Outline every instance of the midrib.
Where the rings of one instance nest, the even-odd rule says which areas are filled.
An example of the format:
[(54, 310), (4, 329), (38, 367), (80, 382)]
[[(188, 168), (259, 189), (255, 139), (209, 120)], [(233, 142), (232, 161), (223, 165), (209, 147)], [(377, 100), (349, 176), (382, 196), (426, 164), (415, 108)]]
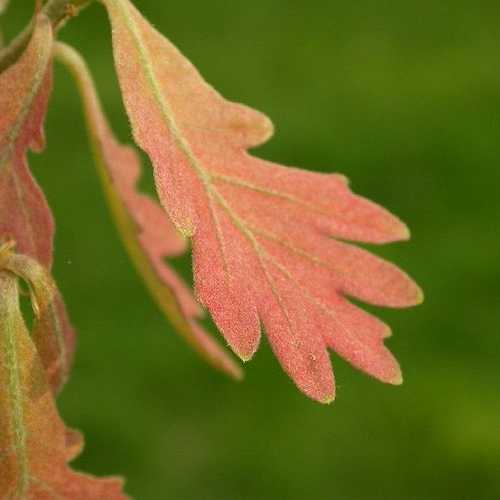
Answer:
[(158, 105), (161, 116), (168, 128), (176, 144), (180, 150), (185, 156), (189, 164), (193, 169), (206, 189), (210, 191), (211, 187), (210, 175), (200, 164), (180, 130), (176, 122), (171, 108), (166, 98), (164, 97), (149, 59), (149, 54), (136, 25), (131, 18), (127, 8), (122, 0), (103, 0), (113, 2), (123, 18), (137, 48), (139, 56), (140, 63), (144, 70), (146, 81), (152, 92), (154, 99)]

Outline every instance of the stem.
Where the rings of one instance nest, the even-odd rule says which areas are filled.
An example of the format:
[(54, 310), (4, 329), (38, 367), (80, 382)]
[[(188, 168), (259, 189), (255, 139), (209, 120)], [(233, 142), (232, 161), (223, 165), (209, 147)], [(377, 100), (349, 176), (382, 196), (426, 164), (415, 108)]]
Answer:
[[(41, 10), (51, 21), (54, 29), (58, 29), (68, 17), (73, 17), (69, 13), (73, 10), (76, 14), (94, 0), (49, 0)], [(29, 25), (25, 27), (23, 31), (18, 34), (6, 48), (0, 51), (0, 73), (14, 63), (19, 57), (26, 47), (30, 39), (33, 28), (33, 20)]]

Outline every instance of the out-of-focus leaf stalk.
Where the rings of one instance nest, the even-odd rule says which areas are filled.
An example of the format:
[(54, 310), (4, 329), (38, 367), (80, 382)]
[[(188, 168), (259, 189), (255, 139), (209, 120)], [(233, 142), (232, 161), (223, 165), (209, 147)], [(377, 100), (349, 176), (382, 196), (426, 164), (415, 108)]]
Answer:
[[(4, 14), (7, 8), (8, 2), (8, 0), (0, 0), (0, 17)], [(0, 28), (0, 49), (3, 48), (4, 44), (3, 31), (2, 33), (1, 25)]]

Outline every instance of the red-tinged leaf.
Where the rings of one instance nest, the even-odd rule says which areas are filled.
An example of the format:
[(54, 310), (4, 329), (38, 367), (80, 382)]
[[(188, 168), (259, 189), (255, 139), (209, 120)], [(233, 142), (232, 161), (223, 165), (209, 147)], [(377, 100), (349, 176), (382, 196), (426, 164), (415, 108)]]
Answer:
[(84, 445), (84, 440), (83, 436), (80, 431), (74, 429), (66, 428), (65, 438), (66, 456), (67, 461), (70, 461), (78, 456), (82, 452)]
[(48, 19), (41, 14), (36, 20), (31, 41), (19, 60), (0, 75), (0, 236), (4, 241), (10, 239), (15, 240), (19, 252), (34, 257), (47, 267), (51, 265), (52, 253), (53, 220), (44, 196), (28, 169), (25, 156), (28, 148), (39, 151), (43, 148), (44, 140), (42, 125), (51, 88), (51, 59), (53, 39), (52, 28)]
[(76, 432), (66, 428), (59, 416), (35, 347), (26, 328), (19, 306), (17, 279), (11, 272), (0, 272), (0, 359), (0, 384), (3, 388), (0, 394), (0, 420), (2, 424), (0, 430), (0, 499), (48, 500), (115, 500), (127, 498), (121, 491), (122, 481), (116, 478), (99, 479), (72, 471), (66, 463), (81, 449), (81, 439)]
[(32, 258), (12, 252), (12, 244), (5, 244), (0, 249), (0, 267), (13, 273), (24, 280), (29, 285), (35, 317), (33, 326), (32, 337), (44, 367), (49, 384), (54, 393), (58, 392), (68, 379), (70, 367), (72, 363), (75, 345), (75, 335), (67, 314), (62, 297), (54, 281), (45, 268)]
[(241, 369), (230, 357), (196, 322), (202, 311), (183, 282), (164, 260), (165, 257), (178, 255), (184, 252), (186, 248), (185, 240), (179, 236), (169, 219), (159, 204), (150, 197), (139, 193), (136, 186), (141, 170), (139, 159), (133, 148), (119, 144), (112, 134), (102, 110), (93, 82), (87, 67), (81, 56), (69, 46), (57, 43), (55, 52), (57, 57), (69, 67), (76, 79), (82, 98), (89, 131), (99, 171), (112, 213), (115, 219), (126, 248), (154, 298), (162, 310), (174, 325), (194, 347), (203, 356), (217, 368), (238, 379), (242, 377)]
[(72, 364), (75, 348), (75, 334), (67, 313), (64, 301), (59, 291), (55, 290), (53, 298), (50, 304), (40, 314), (35, 320), (32, 333), (33, 339), (45, 369), (50, 387), (56, 393), (60, 391), (68, 379)]
[(342, 175), (311, 173), (275, 164), (250, 156), (246, 150), (264, 142), (272, 135), (273, 126), (267, 117), (242, 105), (226, 101), (204, 81), (191, 63), (144, 19), (128, 0), (103, 0), (111, 18), (115, 61), (122, 93), (136, 141), (151, 158), (160, 201), (178, 228), (193, 239), (193, 262), (196, 292), (234, 351), (244, 359), (250, 358), (258, 347), (261, 322), (279, 362), (301, 390), (313, 399), (329, 403), (334, 397), (333, 375), (326, 349), (330, 348), (367, 373), (385, 382), (401, 383), (399, 365), (382, 343), (390, 330), (379, 321), (350, 304), (345, 297), (352, 296), (374, 304), (392, 307), (404, 307), (418, 304), (422, 298), (421, 290), (406, 274), (391, 264), (341, 240), (382, 243), (408, 239), (409, 231), (401, 221), (379, 206), (351, 192)]
[[(29, 171), (26, 161), (27, 150), (41, 151), (44, 145), (43, 122), (51, 89), (53, 37), (51, 24), (45, 16), (39, 15), (35, 18), (32, 38), (26, 49), (17, 62), (0, 74), (0, 242), (15, 241), (17, 251), (36, 260), (49, 270), (52, 263), (54, 225), (51, 213), (43, 193)], [(74, 347), (74, 336), (61, 295), (56, 291), (53, 300), (37, 318), (33, 334), (53, 389), (59, 390), (67, 377)]]

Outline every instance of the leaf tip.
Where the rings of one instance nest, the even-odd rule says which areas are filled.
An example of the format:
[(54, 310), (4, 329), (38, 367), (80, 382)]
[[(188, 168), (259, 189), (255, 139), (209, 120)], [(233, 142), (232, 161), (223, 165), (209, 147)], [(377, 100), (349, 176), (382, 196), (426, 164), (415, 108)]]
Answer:
[(301, 391), (308, 397), (314, 401), (324, 405), (328, 405), (333, 403), (336, 398), (336, 387), (333, 376), (333, 372), (331, 372), (332, 378), (328, 381), (319, 385), (311, 386), (298, 386)]
[(258, 345), (247, 351), (247, 350), (238, 349), (237, 350), (235, 346), (230, 345), (230, 347), (233, 351), (242, 361), (242, 362), (246, 363), (252, 360), (253, 356), (254, 356), (257, 349), (258, 349)]
[(266, 141), (272, 137), (275, 133), (275, 126), (271, 119), (268, 117), (264, 115), (263, 120), (261, 125), (262, 129), (262, 134), (265, 138), (264, 140)]
[(384, 328), (382, 332), (381, 336), (383, 339), (387, 339), (391, 337), (392, 337), (393, 333), (392, 328), (389, 326), (385, 324), (383, 326)]
[(399, 229), (397, 237), (399, 241), (407, 241), (411, 239), (411, 232), (409, 228), (405, 223), (401, 222), (400, 222), (399, 226), (401, 226), (397, 229)]
[(422, 304), (425, 300), (425, 296), (423, 290), (417, 285), (415, 301), (415, 305), (417, 306)]
[(344, 174), (334, 173), (335, 174), (330, 174), (344, 185), (345, 187), (349, 187), (350, 185), (350, 179), (346, 176)]
[(421, 305), (425, 299), (424, 293), (420, 286), (418, 285), (412, 280), (411, 282), (411, 286), (408, 291), (407, 300), (407, 305), (404, 307), (413, 307)]
[(335, 401), (336, 397), (335, 393), (333, 391), (332, 393), (323, 398), (324, 399), (319, 400), (320, 403), (327, 405), (331, 404)]
[(387, 382), (392, 385), (399, 386), (403, 384), (404, 380), (403, 381), (403, 376), (401, 370), (398, 368), (397, 372), (395, 374), (392, 378), (388, 379)]

